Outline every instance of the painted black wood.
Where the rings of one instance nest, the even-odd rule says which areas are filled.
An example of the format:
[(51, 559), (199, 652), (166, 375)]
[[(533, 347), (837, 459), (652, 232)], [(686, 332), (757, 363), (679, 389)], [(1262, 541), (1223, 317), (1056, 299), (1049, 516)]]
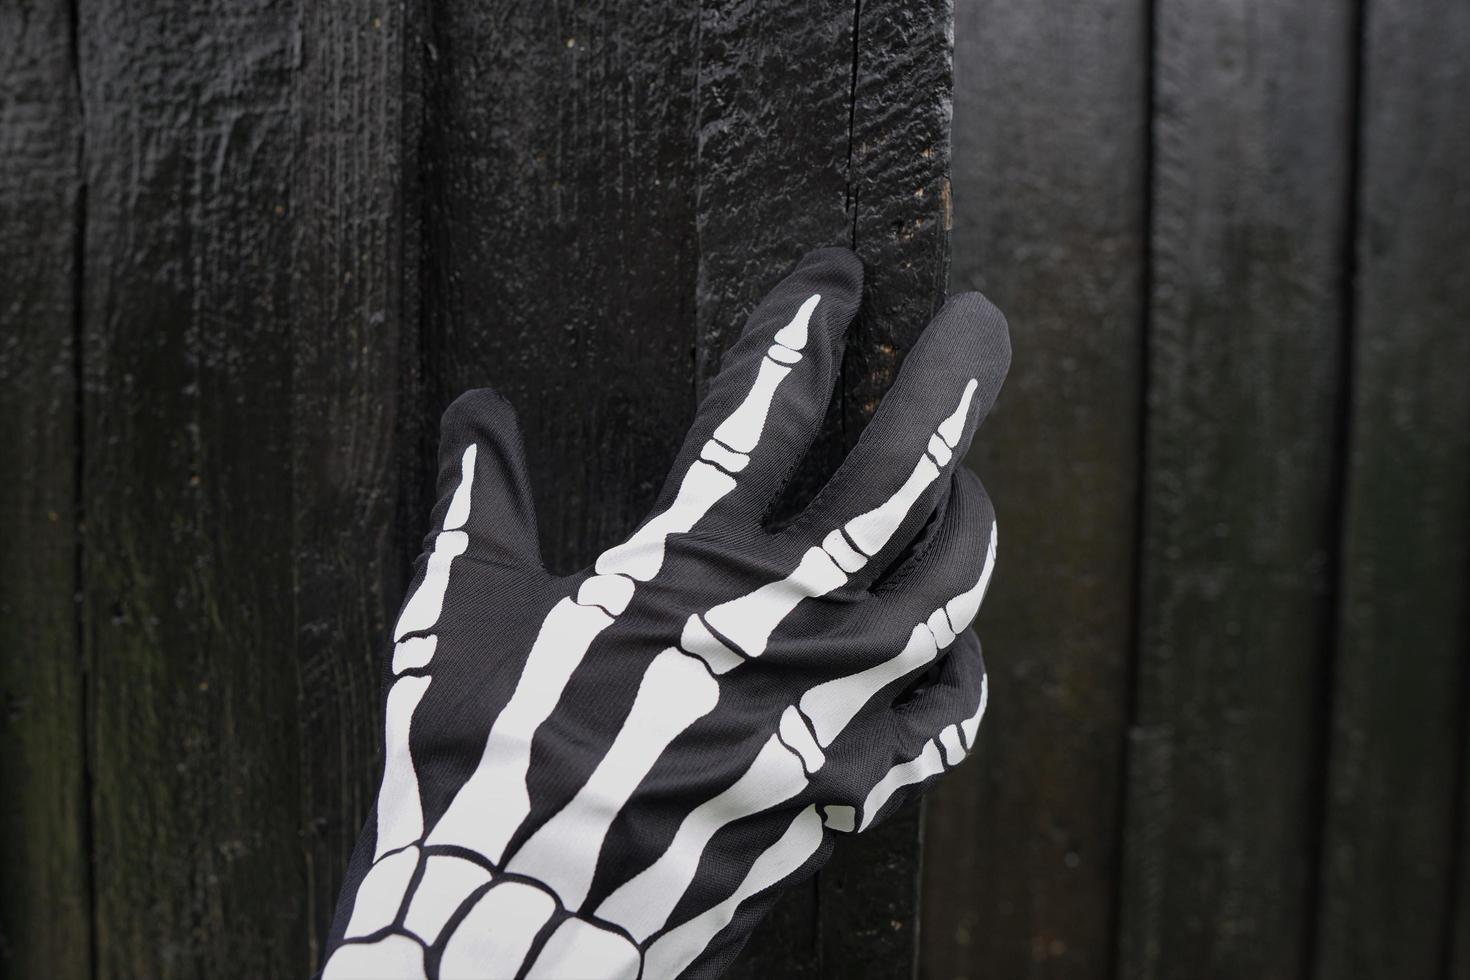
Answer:
[[(852, 121), (848, 176), (854, 247), (868, 268), (865, 308), (847, 354), (842, 402), (844, 442), (851, 447), (898, 371), (904, 355), (938, 307), (946, 289), (952, 219), (950, 156), (952, 9), (949, 0), (862, 0), (857, 4)], [(819, 879), (821, 974), (825, 976), (881, 977), (910, 975), (917, 963), (919, 930), (920, 808), (915, 804), (866, 835), (844, 843)]]
[(1147, 130), (1147, 8), (1137, 0), (1040, 6), (986, 1), (957, 10), (956, 49), (954, 288), (984, 290), (1009, 316), (1017, 355), (1003, 395), (969, 460), (996, 501), (1001, 542), (996, 577), (978, 623), (991, 681), (991, 702), (976, 759), (939, 785), (926, 810), (923, 977), (1106, 977), (1111, 956), (1118, 835), (1119, 777), (1135, 599), (1134, 575), (1143, 328)]
[[(949, 56), (948, 4), (824, 4), (775, 13), (734, 4), (626, 4), (606, 11), (553, 6), (509, 13), (480, 4), (450, 3), (429, 11), (424, 148), (424, 372), (431, 406), (441, 406), (466, 387), (491, 383), (510, 398), (522, 418), (548, 564), (561, 570), (579, 567), (631, 529), (650, 505), (706, 382), (753, 304), (808, 246), (852, 243), (874, 269), (870, 311), (854, 344), (826, 448), (801, 480), (809, 488), (850, 446), (941, 296), (947, 257)], [(733, 973), (848, 974), (913, 961), (916, 929), (917, 810), (860, 844), (781, 905)]]
[(0, 456), (7, 472), (0, 482), (0, 637), (0, 834), (0, 975), (86, 977), (90, 972), (90, 911), (83, 721), (84, 706), (76, 603), (78, 546), (76, 376), (77, 231), (79, 214), (80, 121), (70, 8), (65, 2), (36, 1), (0, 5)]
[(400, 3), (328, 3), (302, 7), (293, 89), (295, 137), (290, 210), (291, 504), (296, 741), (299, 764), (300, 855), (304, 902), (294, 904), (306, 931), (306, 948), (292, 954), (317, 964), (347, 860), (376, 789), (382, 738), (378, 674), (383, 648), (423, 534), (425, 506), (415, 491), (423, 472), (416, 452), (423, 422), (416, 299), (417, 212), (413, 206), (418, 62), (409, 58), (412, 21)]
[(1470, 282), (1464, 267), (1470, 252), (1470, 129), (1463, 110), (1470, 101), (1470, 8), (1461, 2), (1409, 3), (1375, 0), (1366, 6), (1355, 270), (1351, 425), (1347, 466), (1330, 789), (1324, 843), (1316, 977), (1465, 977), (1470, 962), (1450, 971), (1457, 865), (1466, 861), (1465, 741), (1470, 635), (1470, 563), (1465, 552), (1470, 530)]
[[(505, 4), (267, 0), (216, 6), (85, 0), (0, 5), (0, 446), (18, 479), (0, 480), (0, 693), (4, 693), (0, 973), (31, 976), (301, 975), (309, 970), (376, 775), (380, 644), (423, 528), (437, 412), (464, 387), (495, 384), (521, 409), (551, 565), (581, 565), (646, 510), (701, 392), (752, 303), (807, 246), (847, 241), (870, 263), (873, 287), (818, 454), (792, 485), (793, 507), (851, 445), (943, 289), (949, 208), (947, 4), (940, 2)], [(1453, 2), (1344, 5), (1156, 3), (1117, 0), (1040, 11), (985, 2), (961, 10), (956, 288), (983, 287), (1011, 314), (1017, 355), (1012, 381), (975, 451), (1003, 523), (1001, 570), (981, 622), (995, 693), (977, 759), (929, 802), (921, 919), (917, 809), (847, 847), (816, 880), (786, 896), (731, 973), (739, 977), (904, 976), (921, 947), (924, 976), (1464, 976), (1470, 973), (1470, 565), (1465, 176), (1466, 10)]]
[(1155, 5), (1147, 396), (1140, 627), (1126, 834), (1118, 975), (1141, 978), (1180, 976), (1297, 977), (1307, 962), (1323, 753), (1322, 693), (1330, 654), (1342, 350), (1346, 319), (1343, 260), (1347, 250), (1354, 22), (1348, 7), (1289, 2), (1231, 4), (1167, 0)]
[(296, 136), (291, 81), (299, 57), (293, 11), (263, 0), (210, 9), (157, 2), (87, 0), (78, 6), (78, 34), (85, 119), (87, 208), (83, 245), (83, 503), (87, 524), (83, 587), (89, 680), (97, 974), (102, 977), (283, 975), (301, 970), (306, 926), (299, 897), (303, 892), (293, 590), (290, 252), (293, 233), (291, 178)]
[[(697, 192), (695, 215), (698, 252), (694, 344), (696, 376), (701, 391), (718, 369), (720, 354), (735, 340), (747, 314), (806, 248), (831, 243), (852, 244), (853, 228), (849, 201), (855, 7), (850, 0), (825, 0), (821, 3), (768, 7), (730, 2), (711, 3), (698, 31)], [(727, 974), (733, 977), (814, 977), (822, 975), (822, 875), (784, 894)], [(775, 514), (778, 520), (813, 492), (850, 442), (838, 392), (825, 430), (810, 459), (793, 480), (786, 505)], [(795, 93), (791, 101), (764, 98), (766, 87)], [(792, 112), (792, 102), (800, 102), (803, 111)], [(760, 83), (751, 84), (758, 67)]]

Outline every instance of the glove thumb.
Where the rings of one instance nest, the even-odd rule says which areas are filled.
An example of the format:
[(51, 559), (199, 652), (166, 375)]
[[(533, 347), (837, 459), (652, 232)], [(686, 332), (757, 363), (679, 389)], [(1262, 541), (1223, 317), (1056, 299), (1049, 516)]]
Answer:
[(519, 424), (513, 407), (492, 388), (468, 390), (452, 403), (442, 415), (436, 504), (430, 534), (443, 530), (463, 529), (469, 537), (468, 551), (478, 559), (496, 564), (540, 568), (542, 563), (533, 501)]

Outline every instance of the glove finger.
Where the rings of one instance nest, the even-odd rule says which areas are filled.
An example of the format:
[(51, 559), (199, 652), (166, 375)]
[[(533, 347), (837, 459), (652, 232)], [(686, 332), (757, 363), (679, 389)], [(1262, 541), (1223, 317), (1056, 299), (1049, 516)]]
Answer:
[(540, 569), (542, 565), (535, 511), (519, 424), (513, 407), (492, 388), (468, 390), (448, 406), (441, 419), (438, 485), (439, 500), (434, 509), (431, 534), (462, 529), (468, 537), (468, 551), (481, 561), (500, 565)]
[(872, 616), (884, 620), (904, 622), (923, 616), (941, 644), (969, 627), (979, 609), (994, 570), (998, 538), (994, 508), (979, 479), (968, 468), (960, 467), (949, 480), (951, 484), (941, 517), (927, 525), (916, 540), (909, 556), (875, 584)]
[[(866, 831), (926, 788), (937, 777), (960, 763), (972, 748), (988, 699), (988, 685), (979, 643), (972, 632), (963, 632), (937, 667), (932, 679), (904, 691), (889, 712), (879, 715), (886, 724), (887, 742), (894, 748), (886, 766), (873, 759), (849, 769), (857, 792), (843, 795), (857, 804), (824, 806), (825, 823), (834, 830)], [(883, 735), (870, 731), (866, 745), (882, 744)]]
[(950, 488), (945, 474), (960, 465), (976, 429), (995, 400), (1010, 364), (1010, 347), (1005, 318), (977, 292), (952, 297), (927, 328), (906, 359), (896, 381), (852, 452), (802, 515), (784, 532), (805, 544), (821, 541), (836, 528), (865, 561), (849, 578), (849, 584), (864, 588), (876, 579), (928, 521)]
[(858, 310), (862, 288), (862, 266), (854, 254), (844, 248), (825, 248), (808, 253), (788, 277), (769, 293), (750, 317), (740, 339), (727, 351), (692, 424), (661, 503), (670, 504), (687, 469), (700, 459), (728, 474), (736, 484), (725, 507), (736, 508), (741, 518), (756, 524), (820, 431), (841, 365), (847, 331)]
[[(873, 597), (845, 629), (822, 636), (818, 622), (792, 630), (803, 639), (774, 643), (765, 655), (792, 676), (816, 675), (821, 678), (808, 686), (797, 704), (820, 749), (832, 744), (856, 718), (888, 711), (898, 693), (911, 687), (942, 658), (970, 624), (989, 581), (994, 562), (991, 511), (977, 480), (970, 476), (958, 486), (928, 543), (930, 549), (914, 560), (913, 579), (902, 582), (893, 595)], [(806, 638), (816, 632), (820, 641)]]

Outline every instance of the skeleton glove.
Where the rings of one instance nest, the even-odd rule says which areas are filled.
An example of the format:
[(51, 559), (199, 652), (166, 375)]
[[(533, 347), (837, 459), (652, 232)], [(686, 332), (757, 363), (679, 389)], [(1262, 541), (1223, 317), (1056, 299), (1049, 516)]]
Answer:
[(759, 306), (713, 382), (652, 514), (632, 536), (568, 578), (544, 570), (517, 425), (509, 405), (488, 389), (465, 393), (443, 416), (438, 500), (424, 554), (393, 631), (384, 771), (376, 803), (352, 859), (330, 939), (324, 977), (649, 978), (716, 975), (733, 957), (781, 887), (809, 876), (828, 859), (834, 835), (865, 830), (970, 750), (987, 697), (979, 644), (968, 628), (991, 576), (997, 540), (989, 498), (961, 461), (1010, 364), (1005, 319), (977, 293), (953, 297), (924, 332), (858, 444), (817, 497), (786, 528), (768, 530), (762, 519), (820, 429), (839, 370), (846, 332), (859, 307), (863, 270), (850, 251), (814, 251)]

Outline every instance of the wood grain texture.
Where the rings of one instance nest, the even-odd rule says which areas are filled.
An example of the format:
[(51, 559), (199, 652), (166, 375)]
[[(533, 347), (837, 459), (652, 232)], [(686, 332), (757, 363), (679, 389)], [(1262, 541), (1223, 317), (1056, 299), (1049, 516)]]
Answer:
[(1456, 805), (1458, 836), (1452, 855), (1456, 868), (1456, 880), (1452, 897), (1445, 974), (1451, 980), (1470, 976), (1470, 830), (1466, 829), (1466, 813), (1470, 813), (1470, 707), (1462, 715), (1462, 756), (1459, 774), (1459, 793)]
[(468, 387), (494, 386), (514, 405), (521, 419), (547, 566), (562, 572), (581, 568), (632, 529), (650, 507), (693, 413), (694, 283), (696, 272), (693, 138), (697, 4), (630, 3), (601, 9), (561, 2), (530, 7), (453, 1), (431, 6), (424, 143), (424, 368), (431, 418)]
[(291, 76), (298, 30), (291, 9), (267, 0), (218, 6), (88, 0), (78, 7), (89, 195), (85, 244), (84, 504), (88, 525), (84, 588), (86, 641), (93, 700), (91, 736), (98, 976), (109, 977), (273, 976), (301, 973), (304, 932), (292, 588), (292, 361), (288, 309), (293, 122)]
[(1470, 8), (1461, 2), (1409, 3), (1376, 0), (1366, 7), (1351, 419), (1331, 762), (1316, 970), (1317, 977), (1434, 977), (1449, 968), (1458, 837), (1468, 834), (1463, 807), (1464, 725), (1470, 644), (1470, 563), (1464, 547), (1470, 531), (1470, 275), (1465, 262), (1470, 253), (1470, 129), (1464, 111), (1470, 100)]
[[(581, 566), (632, 528), (650, 505), (705, 384), (754, 303), (809, 246), (852, 242), (873, 266), (891, 269), (873, 291), (882, 303), (858, 344), (849, 391), (813, 473), (841, 458), (938, 300), (944, 273), (948, 103), (948, 4), (875, 11), (866, 35), (854, 5), (834, 3), (784, 13), (746, 4), (630, 4), (600, 12), (556, 4), (529, 14), (455, 3), (433, 9), (424, 150), (425, 208), (424, 351), (430, 405), (442, 405), (466, 387), (491, 383), (509, 397), (522, 419), (548, 565), (563, 570)], [(917, 828), (912, 812), (853, 860), (839, 861), (775, 912), (731, 974), (838, 975), (912, 959)], [(867, 201), (853, 208), (860, 184)]]
[(939, 785), (926, 807), (922, 976), (942, 980), (983, 976), (1080, 978), (1109, 975), (1118, 838), (1119, 776), (1133, 630), (1139, 416), (1142, 402), (1147, 111), (1147, 7), (1136, 0), (1039, 6), (985, 1), (960, 7), (956, 27), (954, 289), (981, 289), (1008, 315), (1016, 354), (1005, 389), (969, 459), (997, 506), (1001, 546), (997, 575), (977, 623), (993, 692), (974, 760)]
[[(952, 0), (863, 0), (856, 8), (851, 145), (848, 181), (854, 246), (867, 271), (864, 305), (844, 362), (842, 420), (845, 443), (852, 446), (898, 372), (902, 360), (944, 298), (949, 268), (949, 238), (952, 222), (949, 167), (952, 84)], [(819, 920), (822, 976), (887, 977), (912, 975), (917, 963), (919, 933), (920, 807), (912, 804), (869, 832), (843, 842), (819, 877)]]
[(6, 653), (0, 657), (0, 787), (0, 861), (6, 881), (0, 892), (0, 974), (8, 976), (88, 977), (92, 968), (83, 719), (84, 703), (76, 601), (78, 532), (75, 322), (79, 270), (75, 261), (80, 219), (80, 121), (70, 9), (66, 3), (29, 0), (0, 6), (0, 420), (0, 457), (6, 461), (7, 477), (0, 481), (0, 634), (6, 637)]
[(1222, 4), (1168, 0), (1156, 5), (1148, 385), (1141, 625), (1134, 744), (1151, 748), (1129, 758), (1129, 796), (1118, 973), (1129, 978), (1188, 976), (1296, 978), (1305, 965), (1321, 768), (1322, 696), (1330, 631), (1342, 335), (1354, 28), (1348, 7), (1293, 2)]
[[(695, 214), (698, 256), (695, 311), (695, 369), (700, 393), (719, 370), (719, 361), (760, 299), (810, 247), (853, 243), (848, 184), (855, 12), (853, 0), (831, 0), (805, 5), (758, 5), (739, 0), (703, 3), (699, 28)], [(822, 875), (784, 893), (726, 974), (729, 978), (814, 977), (822, 975)], [(847, 449), (839, 389), (822, 435), (794, 477), (774, 521), (788, 516), (821, 485)]]
[(291, 463), (294, 656), (299, 702), (301, 855), (305, 858), (302, 914), (308, 930), (302, 965), (316, 968), (348, 857), (372, 800), (381, 763), (382, 724), (379, 679), (385, 641), (421, 537), (424, 508), (416, 496), (420, 408), (416, 312), (404, 287), (406, 260), (414, 252), (404, 187), (412, 187), (414, 130), (404, 118), (412, 110), (416, 61), (407, 59), (408, 11), (399, 2), (307, 4), (300, 13), (298, 68), (294, 75), (295, 149), (290, 209)]

